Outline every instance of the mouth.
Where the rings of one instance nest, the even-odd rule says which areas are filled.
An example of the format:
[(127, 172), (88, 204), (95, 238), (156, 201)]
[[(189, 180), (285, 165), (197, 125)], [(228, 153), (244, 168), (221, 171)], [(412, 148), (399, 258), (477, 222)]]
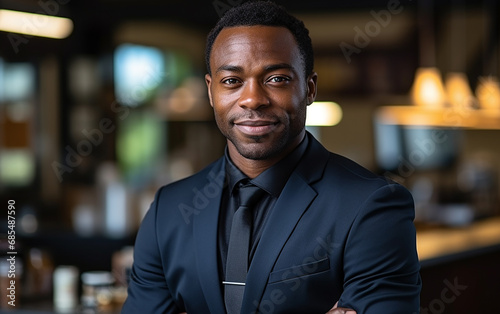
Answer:
[(248, 136), (263, 136), (270, 133), (276, 129), (278, 122), (273, 120), (253, 119), (234, 121), (234, 125), (239, 131)]

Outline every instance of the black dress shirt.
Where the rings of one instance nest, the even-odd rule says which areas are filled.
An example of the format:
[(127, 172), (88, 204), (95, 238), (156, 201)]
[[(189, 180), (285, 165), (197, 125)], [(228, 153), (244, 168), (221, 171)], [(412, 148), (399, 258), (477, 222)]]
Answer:
[(249, 254), (249, 258), (250, 264), (257, 247), (268, 216), (279, 196), (289, 177), (305, 152), (308, 144), (308, 139), (306, 135), (303, 141), (287, 156), (255, 178), (251, 180), (233, 164), (229, 156), (227, 148), (225, 153), (226, 163), (226, 182), (222, 196), (218, 232), (219, 259), (218, 263), (222, 282), (225, 272), (228, 246), (233, 216), (238, 207), (238, 186), (243, 181), (248, 181), (262, 189), (266, 192), (253, 208), (253, 219), (251, 239), (251, 246)]

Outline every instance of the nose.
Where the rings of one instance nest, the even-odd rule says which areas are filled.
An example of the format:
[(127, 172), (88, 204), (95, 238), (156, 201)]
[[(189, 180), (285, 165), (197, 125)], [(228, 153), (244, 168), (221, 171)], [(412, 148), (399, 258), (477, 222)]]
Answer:
[(270, 105), (270, 101), (265, 90), (263, 85), (256, 81), (247, 81), (242, 88), (242, 91), (238, 102), (239, 106), (245, 109), (249, 109), (256, 110), (262, 107), (268, 106)]

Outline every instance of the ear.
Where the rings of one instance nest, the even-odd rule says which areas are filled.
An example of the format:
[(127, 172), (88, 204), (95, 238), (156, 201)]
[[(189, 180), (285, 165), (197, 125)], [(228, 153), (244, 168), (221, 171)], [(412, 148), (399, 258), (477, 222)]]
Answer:
[(307, 105), (311, 104), (315, 101), (317, 93), (317, 74), (318, 73), (314, 72), (308, 76), (307, 81)]
[(213, 107), (213, 105), (211, 89), (212, 78), (211, 78), (210, 74), (207, 73), (205, 76), (205, 80), (207, 87), (208, 94), (209, 100), (211, 107)]

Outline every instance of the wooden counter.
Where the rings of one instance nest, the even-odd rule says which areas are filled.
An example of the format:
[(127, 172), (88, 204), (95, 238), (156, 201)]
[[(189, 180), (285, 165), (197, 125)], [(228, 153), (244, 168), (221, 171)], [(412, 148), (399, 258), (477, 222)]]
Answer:
[(417, 231), (417, 249), (420, 260), (424, 261), (449, 255), (461, 253), (474, 250), (493, 246), (500, 245), (500, 217), (495, 217), (473, 223), (472, 225), (460, 228), (444, 228), (424, 230)]
[(461, 314), (476, 313), (500, 313), (500, 243), (500, 216), (476, 222), (469, 226), (460, 228), (417, 228), (417, 248), (421, 264), (421, 276), (423, 285), (421, 295), (421, 313)]

